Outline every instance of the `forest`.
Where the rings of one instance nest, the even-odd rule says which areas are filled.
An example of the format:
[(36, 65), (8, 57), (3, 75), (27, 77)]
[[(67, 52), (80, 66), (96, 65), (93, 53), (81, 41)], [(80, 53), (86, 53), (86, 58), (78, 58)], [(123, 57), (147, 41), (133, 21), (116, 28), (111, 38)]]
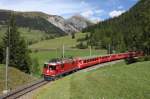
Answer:
[(111, 49), (111, 52), (122, 52), (134, 50), (141, 50), (145, 52), (145, 54), (149, 55), (150, 53), (150, 0), (139, 0), (137, 4), (126, 12), (121, 15), (121, 16), (106, 20), (98, 23), (98, 24), (86, 28), (82, 31), (87, 33), (87, 35), (85, 39), (86, 40), (88, 45), (92, 46), (94, 48), (100, 48)]

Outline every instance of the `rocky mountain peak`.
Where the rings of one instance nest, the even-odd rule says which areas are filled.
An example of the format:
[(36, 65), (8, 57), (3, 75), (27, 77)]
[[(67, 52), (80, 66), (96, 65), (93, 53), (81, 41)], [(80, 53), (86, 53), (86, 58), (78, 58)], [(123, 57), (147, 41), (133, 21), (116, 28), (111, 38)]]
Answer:
[(77, 29), (80, 31), (85, 28), (89, 26), (89, 25), (93, 25), (93, 23), (89, 21), (89, 20), (84, 17), (80, 15), (77, 15), (73, 16), (67, 20), (68, 23), (72, 25)]

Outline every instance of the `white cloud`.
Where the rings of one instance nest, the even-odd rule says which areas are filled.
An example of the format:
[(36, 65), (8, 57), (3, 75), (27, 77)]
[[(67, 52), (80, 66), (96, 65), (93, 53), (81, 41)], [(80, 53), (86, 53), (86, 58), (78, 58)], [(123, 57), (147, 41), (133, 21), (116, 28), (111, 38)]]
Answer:
[(91, 10), (87, 10), (89, 11), (86, 11), (80, 14), (83, 16), (89, 18), (87, 17), (93, 16), (94, 12)]
[(86, 11), (85, 11), (79, 14), (83, 16), (84, 16), (84, 17), (89, 19), (94, 23), (96, 23), (102, 21), (104, 19), (101, 19), (102, 14), (103, 16), (104, 10), (102, 9), (91, 9)]
[(111, 11), (109, 14), (110, 17), (117, 17), (126, 11), (124, 10), (113, 10), (115, 11)]
[(90, 18), (93, 23), (97, 23), (101, 21), (104, 21), (99, 17), (94, 17), (94, 16)]

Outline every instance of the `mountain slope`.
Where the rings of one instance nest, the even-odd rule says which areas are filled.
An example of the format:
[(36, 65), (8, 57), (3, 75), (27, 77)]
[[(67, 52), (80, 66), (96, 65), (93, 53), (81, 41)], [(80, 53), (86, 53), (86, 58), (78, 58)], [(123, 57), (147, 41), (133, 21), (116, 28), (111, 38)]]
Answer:
[(59, 16), (54, 15), (52, 16), (48, 16), (47, 20), (51, 23), (58, 27), (62, 30), (67, 33), (72, 33), (79, 32), (79, 30), (75, 28), (75, 27), (68, 23), (67, 23), (65, 19)]
[(84, 28), (92, 24), (91, 22), (84, 18), (80, 16), (73, 16), (72, 18), (68, 19), (67, 20), (60, 16), (54, 15), (49, 15), (45, 13), (41, 12), (20, 12), (8, 10), (0, 10), (0, 25), (6, 25), (9, 18), (12, 12), (13, 13), (16, 15), (16, 21), (18, 26), (21, 27), (25, 27), (31, 29), (40, 30), (45, 32), (49, 34), (64, 35), (64, 34), (75, 33), (80, 31)]
[(53, 34), (51, 33), (58, 35), (63, 35), (66, 33), (59, 28), (49, 22), (44, 18), (46, 18), (49, 16), (45, 14), (40, 12), (18, 12), (6, 10), (0, 10), (0, 24), (2, 25), (6, 25), (9, 18), (12, 12), (16, 15), (16, 22), (17, 26), (22, 27), (27, 27), (31, 29), (40, 30), (45, 32), (49, 34)]

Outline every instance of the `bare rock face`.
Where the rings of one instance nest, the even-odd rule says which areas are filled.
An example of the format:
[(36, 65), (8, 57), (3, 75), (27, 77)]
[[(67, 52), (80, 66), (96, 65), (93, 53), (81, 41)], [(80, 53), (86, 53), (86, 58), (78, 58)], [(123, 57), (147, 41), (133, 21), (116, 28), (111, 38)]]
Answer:
[(57, 27), (64, 31), (64, 32), (69, 34), (70, 33), (80, 32), (79, 31), (79, 30), (75, 28), (75, 27), (68, 23), (67, 22), (64, 18), (60, 16), (52, 15), (53, 16), (49, 16), (47, 20), (51, 23), (53, 24)]
[(74, 33), (82, 31), (82, 29), (83, 29), (91, 25), (92, 25), (94, 24), (87, 19), (81, 16), (74, 16), (70, 18), (65, 20), (63, 17), (55, 15), (50, 15), (52, 16), (49, 16), (47, 20), (51, 23), (55, 25), (57, 27), (64, 31), (64, 32), (69, 34), (70, 33)]
[(76, 29), (80, 31), (85, 28), (91, 25), (92, 25), (94, 24), (87, 19), (82, 16), (78, 15), (77, 16), (73, 16), (67, 20), (67, 23), (70, 24), (76, 28)]

